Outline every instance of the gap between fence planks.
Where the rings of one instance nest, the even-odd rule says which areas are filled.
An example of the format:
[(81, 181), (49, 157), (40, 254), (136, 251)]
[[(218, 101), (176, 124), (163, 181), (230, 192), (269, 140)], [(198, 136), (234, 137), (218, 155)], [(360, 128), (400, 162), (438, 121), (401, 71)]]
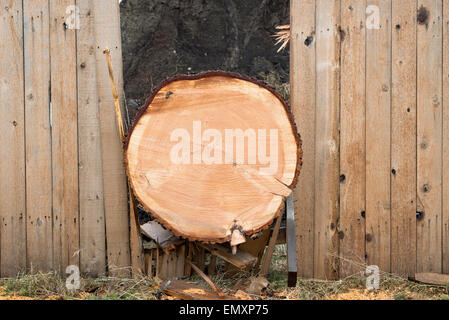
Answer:
[(443, 64), (443, 88), (447, 89), (443, 91), (443, 149), (443, 169), (442, 184), (443, 192), (443, 206), (442, 210), (443, 214), (442, 220), (443, 230), (442, 240), (443, 246), (443, 273), (449, 274), (449, 160), (449, 91), (447, 88), (449, 88), (449, 0), (444, 0), (443, 5)]
[[(133, 276), (142, 275), (144, 272), (144, 261), (141, 234), (137, 207), (135, 197), (130, 187), (128, 186), (129, 197), (130, 221), (130, 239), (131, 261), (132, 270)], [(104, 50), (107, 62), (114, 101), (117, 125), (119, 129), (120, 139), (123, 145), (125, 142), (125, 134), (123, 126), (123, 122), (119, 99), (115, 83), (110, 52), (109, 47)]]

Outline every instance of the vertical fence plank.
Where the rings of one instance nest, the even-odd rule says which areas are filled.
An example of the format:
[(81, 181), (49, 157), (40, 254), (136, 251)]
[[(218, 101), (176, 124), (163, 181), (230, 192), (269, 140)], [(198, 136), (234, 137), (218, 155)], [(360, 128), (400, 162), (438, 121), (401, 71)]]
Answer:
[(31, 1), (24, 1), (24, 40), (25, 62), (25, 102), (26, 144), (26, 179), (27, 233), (27, 265), (35, 270), (49, 270), (53, 267), (52, 246), (52, 196), (51, 140), (50, 84), (49, 11), (48, 0), (35, 0)]
[(340, 22), (340, 0), (318, 0), (316, 5), (316, 80), (320, 87), (316, 92), (316, 121), (317, 125), (315, 129), (316, 139), (315, 146), (316, 150), (315, 159), (315, 185), (314, 272), (314, 278), (331, 279), (338, 277), (338, 238), (337, 227), (339, 211), (338, 197), (339, 183), (339, 136), (338, 132), (339, 124), (339, 92), (340, 67), (339, 63), (340, 57), (340, 43), (338, 26)]
[[(391, 169), (390, 162), (391, 96), (391, 0), (367, 0), (367, 10), (373, 20), (368, 20), (367, 27), (366, 50), (366, 181), (366, 242), (367, 264), (372, 265), (377, 265), (382, 271), (389, 272), (390, 268), (390, 189)], [(378, 16), (379, 21), (375, 21)]]
[(441, 225), (442, 207), (442, 191), (441, 187), (442, 181), (442, 69), (442, 2), (433, 0), (418, 0), (418, 16), (417, 39), (418, 43), (417, 64), (417, 94), (418, 98), (417, 115), (417, 189), (418, 203), (422, 205), (423, 214), (417, 225), (417, 272), (441, 272), (442, 260)]
[(342, 0), (341, 8), (342, 22), (342, 30), (345, 34), (345, 39), (342, 43), (341, 54), (341, 104), (340, 171), (341, 175), (340, 208), (340, 230), (342, 234), (340, 246), (340, 255), (341, 259), (340, 272), (342, 276), (348, 276), (360, 270), (360, 266), (365, 264), (365, 220), (362, 213), (365, 212), (365, 39), (366, 29), (365, 20), (366, 0)]
[(79, 238), (78, 173), (77, 92), (76, 45), (75, 17), (76, 13), (75, 6), (75, 0), (50, 1), (51, 89), (52, 120), (52, 156), (53, 178), (53, 229), (54, 269), (61, 272), (65, 272), (65, 268), (70, 265), (79, 266)]
[(298, 129), (303, 141), (303, 165), (301, 171), (301, 177), (294, 192), (296, 235), (297, 233), (298, 275), (305, 278), (313, 278), (313, 245), (314, 231), (313, 227), (315, 194), (315, 112), (315, 42), (315, 0), (310, 1), (291, 1), (291, 36), (290, 59), (291, 91), (291, 105)]
[(80, 13), (80, 29), (77, 33), (78, 86), (79, 156), (80, 240), (80, 263), (81, 271), (92, 276), (100, 276), (106, 273), (106, 248), (103, 179), (99, 106), (97, 88), (96, 58), (95, 54), (96, 50), (94, 30), (94, 21), (93, 0), (76, 0)]
[(416, 270), (416, 134), (416, 7), (416, 0), (410, 1), (392, 1), (392, 130), (392, 149), (391, 162), (392, 166), (391, 199), (392, 203), (391, 216), (391, 272), (405, 276), (413, 276)]
[(0, 165), (0, 277), (13, 277), (26, 268), (25, 183), (24, 96), (23, 61), (23, 27), (22, 0), (0, 0), (0, 61), (0, 145), (5, 147)]
[(442, 237), (443, 249), (443, 273), (449, 274), (449, 89), (448, 91), (449, 85), (449, 0), (443, 0), (443, 77), (443, 121), (443, 175), (443, 233)]
[(126, 177), (123, 161), (123, 147), (121, 143), (114, 113), (114, 104), (106, 61), (103, 52), (106, 47), (110, 48), (120, 101), (123, 103), (123, 89), (121, 39), (120, 34), (119, 5), (118, 1), (93, 1), (96, 46), (97, 71), (97, 85), (100, 104), (101, 133), (102, 137), (103, 169), (106, 230), (108, 265), (112, 271), (116, 268), (130, 267), (129, 221)]

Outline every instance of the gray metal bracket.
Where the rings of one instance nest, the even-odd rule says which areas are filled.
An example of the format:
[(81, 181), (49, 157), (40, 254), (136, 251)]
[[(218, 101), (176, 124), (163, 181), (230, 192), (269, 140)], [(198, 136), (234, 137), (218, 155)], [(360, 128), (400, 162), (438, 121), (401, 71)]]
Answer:
[(294, 218), (295, 214), (294, 212), (293, 191), (292, 194), (287, 198), (286, 203), (286, 227), (287, 249), (288, 276), (288, 287), (295, 287), (297, 283), (297, 268), (296, 259), (297, 261), (296, 252), (296, 247), (295, 224)]

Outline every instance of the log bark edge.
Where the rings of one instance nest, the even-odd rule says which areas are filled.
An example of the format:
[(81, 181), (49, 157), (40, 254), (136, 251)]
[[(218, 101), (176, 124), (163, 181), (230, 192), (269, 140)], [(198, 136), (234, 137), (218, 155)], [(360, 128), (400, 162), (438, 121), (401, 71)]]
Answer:
[[(153, 91), (139, 111), (134, 120), (128, 132), (124, 146), (125, 162), (126, 170), (128, 174), (130, 170), (127, 159), (127, 152), (133, 132), (141, 117), (145, 114), (158, 93), (165, 87), (173, 82), (185, 80), (197, 80), (212, 77), (227, 77), (247, 81), (255, 84), (267, 90), (279, 100), (283, 106), (290, 123), (297, 146), (297, 163), (294, 177), (291, 184), (286, 186), (292, 190), (296, 187), (302, 164), (302, 141), (295, 122), (290, 108), (281, 95), (268, 85), (260, 81), (250, 77), (236, 73), (221, 71), (208, 71), (206, 72), (197, 74), (179, 75), (167, 79), (158, 85)], [(155, 220), (163, 225), (167, 229), (172, 232), (177, 236), (186, 238), (192, 241), (200, 241), (213, 244), (230, 241), (231, 236), (224, 237), (219, 239), (212, 239), (193, 237), (180, 232), (174, 228), (155, 212), (146, 205), (139, 197), (135, 190), (132, 179), (127, 173), (129, 184), (135, 195), (145, 210), (151, 214)], [(270, 227), (274, 222), (282, 213), (284, 209), (283, 203), (273, 218), (267, 223), (261, 227), (253, 230), (246, 231), (246, 235), (254, 234)]]

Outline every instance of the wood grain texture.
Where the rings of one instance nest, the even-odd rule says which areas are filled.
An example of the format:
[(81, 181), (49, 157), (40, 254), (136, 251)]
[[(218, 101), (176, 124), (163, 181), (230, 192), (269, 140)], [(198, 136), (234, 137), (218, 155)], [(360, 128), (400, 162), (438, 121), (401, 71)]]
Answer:
[(365, 153), (366, 149), (365, 142), (365, 116), (366, 98), (365, 94), (366, 58), (365, 54), (366, 26), (366, 0), (341, 0), (341, 27), (345, 35), (341, 50), (341, 75), (340, 150), (340, 173), (341, 177), (340, 194), (340, 231), (342, 235), (340, 245), (340, 256), (341, 260), (340, 271), (341, 276), (349, 276), (361, 270), (365, 262), (365, 220), (361, 214), (365, 211)]
[(367, 9), (371, 6), (379, 8), (380, 24), (366, 29), (366, 163), (366, 250), (368, 265), (377, 265), (382, 271), (389, 272), (390, 268), (390, 213), (391, 205), (390, 201), (391, 159), (391, 35), (391, 0), (367, 0)]
[(235, 298), (228, 296), (221, 296), (216, 293), (212, 291), (191, 283), (181, 280), (172, 280), (168, 286), (163, 291), (164, 293), (172, 296), (182, 300), (234, 300)]
[(442, 244), (441, 240), (442, 218), (442, 119), (442, 2), (433, 0), (418, 0), (417, 45), (419, 49), (417, 53), (417, 143), (417, 196), (423, 210), (422, 218), (417, 221), (417, 272), (442, 272)]
[(445, 274), (433, 273), (416, 273), (414, 277), (414, 280), (422, 283), (437, 286), (447, 287), (449, 283), (449, 275)]
[(26, 134), (26, 192), (27, 198), (26, 202), (27, 212), (27, 266), (35, 271), (50, 271), (53, 266), (52, 219), (52, 159), (50, 94), (50, 63), (49, 4), (48, 0), (37, 0), (33, 1), (24, 1), (24, 41), (25, 63), (25, 112)]
[[(176, 264), (175, 275), (178, 277), (186, 276), (185, 275), (186, 253), (186, 245), (181, 245), (183, 246), (179, 246), (176, 250), (176, 259), (177, 257)], [(211, 257), (211, 261), (213, 260)]]
[(150, 276), (148, 277), (153, 277), (153, 252), (157, 251), (154, 249), (145, 249), (144, 252), (145, 273), (145, 275)]
[(449, 89), (449, 0), (443, 0), (443, 80), (443, 183), (443, 208), (442, 227), (443, 261), (443, 268), (442, 272), (449, 275), (449, 160), (449, 92), (448, 87)]
[(316, 71), (315, 57), (316, 49), (315, 18), (316, 0), (310, 1), (290, 1), (291, 6), (290, 11), (291, 40), (290, 45), (291, 106), (298, 128), (303, 140), (303, 165), (300, 178), (294, 192), (295, 212), (299, 213), (295, 217), (297, 244), (297, 251), (299, 259), (297, 259), (299, 275), (306, 278), (313, 278), (314, 264), (314, 224), (315, 202), (315, 101), (316, 97), (315, 78)]
[(92, 276), (103, 276), (106, 271), (106, 245), (105, 222), (103, 176), (101, 135), (99, 105), (99, 99), (97, 90), (96, 47), (93, 15), (95, 14), (93, 6), (94, 0), (76, 0), (80, 11), (80, 30), (77, 35), (78, 95), (78, 115), (79, 155), (79, 196), (80, 218), (80, 266), (81, 271)]
[(0, 163), (0, 277), (13, 277), (26, 268), (25, 181), (24, 99), (23, 56), (23, 16), (21, 0), (0, 0), (0, 9), (0, 62), (0, 126), (1, 130), (0, 139), (1, 145), (9, 148), (2, 153), (2, 159)]
[(314, 249), (314, 277), (322, 279), (334, 279), (338, 277), (339, 268), (338, 259), (338, 250), (339, 244), (337, 227), (339, 216), (339, 148), (340, 78), (340, 33), (338, 27), (340, 23), (340, 0), (321, 0), (316, 2), (316, 81), (317, 85), (316, 94), (316, 121), (317, 125), (315, 129), (316, 138), (315, 145), (315, 188)]
[(97, 68), (97, 84), (100, 114), (102, 144), (104, 200), (105, 207), (107, 254), (107, 261), (109, 269), (112, 273), (126, 275), (129, 271), (123, 268), (131, 267), (130, 254), (128, 200), (126, 178), (123, 162), (123, 150), (115, 117), (114, 104), (106, 61), (103, 52), (107, 47), (111, 50), (112, 63), (116, 79), (120, 104), (123, 105), (123, 89), (121, 40), (120, 33), (119, 3), (115, 1), (92, 1), (94, 15), (95, 33), (95, 49)]
[(231, 264), (239, 269), (245, 269), (254, 265), (257, 261), (257, 257), (249, 253), (242, 250), (237, 251), (236, 255), (233, 255), (230, 248), (225, 247), (222, 245), (211, 245), (200, 243), (199, 242), (199, 246), (203, 249), (205, 249), (211, 253), (211, 254), (216, 256)]
[[(79, 211), (78, 180), (78, 150), (77, 65), (76, 42), (76, 29), (71, 28), (67, 23), (70, 19), (71, 14), (76, 14), (74, 6), (76, 0), (50, 1), (50, 23), (51, 89), (52, 123), (52, 166), (53, 188), (52, 200), (53, 204), (53, 241), (54, 269), (60, 272), (65, 272), (66, 267), (70, 265), (79, 265)], [(73, 12), (66, 12), (70, 6)]]
[(416, 270), (416, 212), (417, 208), (416, 197), (416, 49), (416, 1), (408, 1), (402, 2), (392, 1), (392, 103), (391, 120), (392, 126), (391, 139), (392, 143), (391, 156), (392, 175), (391, 188), (391, 271), (396, 274), (407, 276), (413, 276)]
[(280, 213), (284, 203), (284, 198), (290, 195), (299, 174), (301, 153), (300, 142), (289, 111), (279, 95), (255, 80), (224, 72), (211, 72), (200, 75), (179, 76), (162, 83), (149, 99), (139, 115), (129, 136), (126, 152), (126, 160), (129, 180), (135, 194), (144, 207), (160, 222), (175, 234), (189, 239), (210, 242), (228, 242), (234, 230), (243, 234), (251, 235), (267, 228)]
[[(0, 276), (14, 276), (21, 271), (63, 271), (67, 264), (81, 265), (81, 271), (93, 276), (104, 275), (106, 270), (106, 236), (105, 203), (110, 217), (107, 229), (110, 233), (108, 240), (111, 267), (129, 267), (129, 231), (127, 193), (122, 147), (118, 137), (114, 114), (108, 107), (113, 106), (111, 90), (103, 50), (107, 43), (113, 51), (113, 65), (118, 74), (119, 98), (123, 101), (123, 85), (121, 61), (119, 10), (117, 2), (85, 0), (0, 0), (0, 21), (2, 41), (0, 45), (0, 122), (1, 130), (0, 141), (9, 147), (0, 165)], [(76, 25), (77, 11), (73, 5), (81, 9), (81, 26)], [(104, 196), (104, 181), (107, 185), (107, 197)]]

